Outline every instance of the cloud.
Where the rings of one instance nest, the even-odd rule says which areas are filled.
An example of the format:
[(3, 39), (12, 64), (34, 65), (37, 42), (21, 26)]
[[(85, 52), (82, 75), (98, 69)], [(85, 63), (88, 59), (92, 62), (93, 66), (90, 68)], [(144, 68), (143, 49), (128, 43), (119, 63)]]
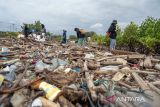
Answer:
[[(64, 28), (68, 30), (68, 34), (75, 34), (74, 30), (72, 30), (76, 27), (84, 28), (88, 30), (93, 30), (96, 32), (103, 34), (110, 25), (113, 19), (117, 19), (119, 24), (123, 27), (124, 25), (128, 24), (132, 21), (139, 23), (143, 20), (148, 16), (152, 16), (158, 18), (160, 17), (159, 10), (160, 12), (160, 1), (158, 0), (111, 0), (113, 1), (107, 0), (1, 0), (0, 7), (0, 21), (7, 23), (9, 22), (13, 22), (18, 25), (22, 24), (23, 22), (28, 23), (32, 23), (36, 20), (39, 20), (46, 25), (48, 31), (50, 31), (56, 33), (61, 34)], [(0, 22), (0, 31), (2, 26), (3, 27)], [(96, 28), (101, 28), (99, 29)]]
[(100, 23), (96, 23), (96, 24), (90, 26), (90, 28), (94, 29), (98, 28), (102, 28), (103, 26), (104, 25)]

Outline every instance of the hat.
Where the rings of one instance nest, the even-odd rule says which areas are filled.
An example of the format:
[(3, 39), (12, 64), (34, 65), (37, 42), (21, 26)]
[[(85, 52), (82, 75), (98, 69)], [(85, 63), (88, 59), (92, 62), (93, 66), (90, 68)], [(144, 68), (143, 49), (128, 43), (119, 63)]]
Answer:
[(113, 22), (111, 22), (117, 24), (117, 20), (113, 20)]
[(75, 28), (74, 31), (79, 31), (79, 28)]

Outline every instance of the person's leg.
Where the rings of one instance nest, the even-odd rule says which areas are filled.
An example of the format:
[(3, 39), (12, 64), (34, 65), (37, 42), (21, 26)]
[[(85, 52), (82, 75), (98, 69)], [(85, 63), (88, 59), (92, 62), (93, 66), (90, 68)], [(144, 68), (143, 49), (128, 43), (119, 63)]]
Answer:
[(113, 49), (113, 39), (110, 38), (110, 51), (114, 50)]
[(80, 45), (84, 46), (86, 41), (85, 42), (85, 38), (82, 38), (82, 44)]
[(78, 38), (78, 45), (81, 46), (81, 38)]
[(113, 39), (113, 48), (115, 51), (116, 43), (116, 39)]
[(84, 38), (79, 38), (78, 41), (78, 45), (82, 46), (83, 44), (84, 46), (84, 41), (85, 43)]
[(78, 44), (78, 42), (79, 38), (78, 37), (75, 41), (76, 44)]
[(66, 34), (64, 37), (64, 43), (66, 43)]
[(62, 37), (61, 42), (62, 45), (64, 42), (64, 37)]

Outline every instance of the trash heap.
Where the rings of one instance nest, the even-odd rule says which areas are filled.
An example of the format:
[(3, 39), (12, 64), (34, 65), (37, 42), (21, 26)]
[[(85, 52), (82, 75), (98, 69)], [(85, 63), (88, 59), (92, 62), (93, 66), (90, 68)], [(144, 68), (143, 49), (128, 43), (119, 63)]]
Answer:
[(92, 44), (82, 47), (77, 46), (73, 43), (69, 43), (65, 45), (61, 45), (58, 43), (53, 43), (52, 41), (40, 42), (35, 41), (30, 39), (17, 39), (1, 38), (0, 41), (1, 50), (0, 55), (0, 107), (160, 107), (160, 56), (148, 56), (140, 54), (135, 52), (131, 52), (119, 50), (115, 50), (111, 52), (111, 53), (94, 44)]

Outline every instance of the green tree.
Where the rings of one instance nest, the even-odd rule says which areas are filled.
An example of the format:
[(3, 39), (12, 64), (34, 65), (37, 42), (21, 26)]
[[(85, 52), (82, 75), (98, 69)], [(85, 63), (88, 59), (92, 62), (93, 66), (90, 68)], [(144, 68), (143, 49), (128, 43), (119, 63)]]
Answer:
[(148, 18), (144, 20), (139, 28), (139, 35), (141, 38), (139, 40), (141, 44), (142, 42), (142, 46), (143, 45), (149, 50), (147, 51), (157, 52), (157, 50), (160, 45), (160, 19), (156, 19), (152, 17), (146, 17)]
[(141, 37), (148, 36), (155, 37), (155, 33), (157, 33), (155, 31), (156, 27), (155, 29), (156, 25), (157, 19), (155, 19), (152, 17), (148, 17), (148, 18), (144, 20), (146, 21), (143, 21), (139, 28), (139, 36)]
[(39, 21), (35, 21), (35, 30), (38, 32), (40, 32), (42, 28), (41, 26), (41, 22)]
[(136, 44), (138, 40), (139, 36), (138, 38), (138, 25), (133, 22), (132, 21), (129, 25), (128, 24), (124, 30), (123, 37), (123, 42), (125, 46), (128, 46), (130, 51), (135, 51), (135, 48), (137, 44)]
[(76, 40), (78, 38), (74, 35), (70, 35), (69, 38), (69, 40), (73, 41), (71, 40)]
[[(123, 36), (122, 35), (123, 33), (119, 25), (117, 25), (117, 30), (116, 31), (117, 35), (116, 40), (117, 47), (123, 47)], [(109, 43), (108, 42), (108, 44), (109, 44)]]

